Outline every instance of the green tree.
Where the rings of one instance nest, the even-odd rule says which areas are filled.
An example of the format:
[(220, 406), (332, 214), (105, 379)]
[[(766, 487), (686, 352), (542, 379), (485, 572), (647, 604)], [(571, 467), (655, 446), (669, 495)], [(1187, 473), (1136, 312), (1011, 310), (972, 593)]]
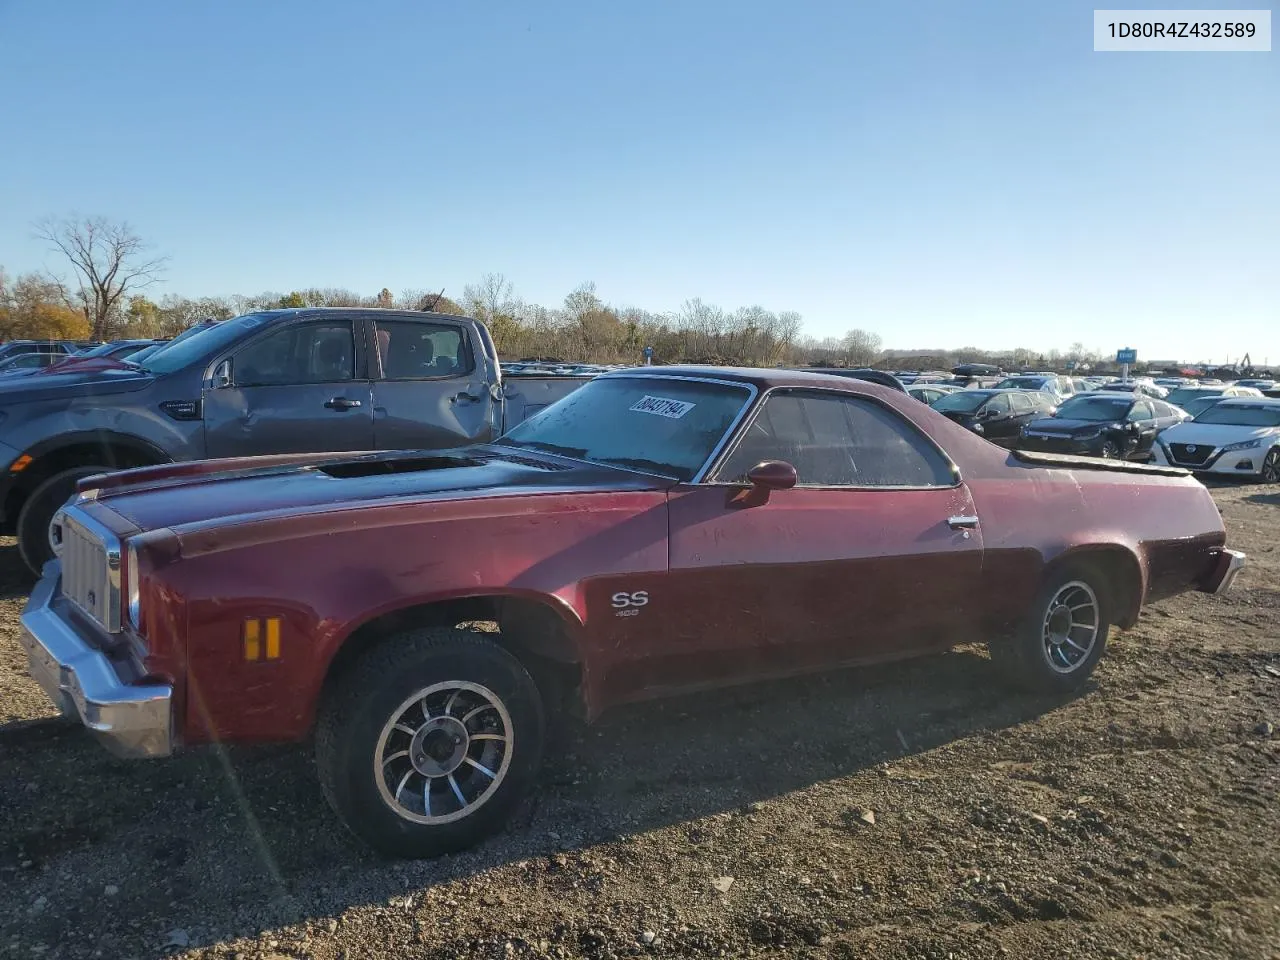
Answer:
[(308, 305), (303, 293), (294, 291), (287, 295), (280, 297), (278, 302), (279, 308), (292, 308), (297, 309), (306, 307)]

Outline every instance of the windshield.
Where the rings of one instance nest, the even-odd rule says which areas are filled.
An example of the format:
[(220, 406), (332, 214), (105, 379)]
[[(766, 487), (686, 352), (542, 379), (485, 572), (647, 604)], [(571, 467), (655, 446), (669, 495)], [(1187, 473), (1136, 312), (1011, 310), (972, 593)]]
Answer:
[(518, 426), (497, 441), (501, 445), (544, 451), (583, 460), (665, 476), (684, 481), (692, 479), (710, 456), (750, 397), (747, 387), (698, 380), (682, 380), (651, 377), (619, 377), (593, 380)]
[(984, 391), (962, 391), (948, 394), (940, 398), (932, 404), (933, 409), (944, 412), (953, 412), (970, 413), (976, 411), (991, 394)]
[(1216, 396), (1204, 396), (1189, 401), (1181, 405), (1182, 409), (1193, 418), (1197, 417), (1206, 410), (1215, 405), (1221, 402), (1223, 398)]
[(1110, 422), (1124, 419), (1133, 401), (1127, 398), (1090, 396), (1068, 401), (1058, 408), (1056, 418), (1101, 422)]
[(268, 322), (269, 314), (248, 314), (202, 328), (193, 328), (176, 337), (145, 360), (142, 366), (148, 372), (161, 375), (175, 372), (231, 344), (250, 331)]
[(1039, 377), (1012, 377), (1004, 380), (996, 385), (996, 389), (1016, 389), (1037, 390), (1041, 389), (1046, 382), (1045, 378)]
[(1202, 423), (1259, 427), (1280, 427), (1280, 405), (1247, 405), (1225, 402), (1214, 405), (1195, 418), (1195, 422)]
[(1189, 401), (1200, 398), (1222, 395), (1223, 389), (1185, 388), (1171, 390), (1167, 397), (1167, 401), (1176, 405), (1183, 406)]

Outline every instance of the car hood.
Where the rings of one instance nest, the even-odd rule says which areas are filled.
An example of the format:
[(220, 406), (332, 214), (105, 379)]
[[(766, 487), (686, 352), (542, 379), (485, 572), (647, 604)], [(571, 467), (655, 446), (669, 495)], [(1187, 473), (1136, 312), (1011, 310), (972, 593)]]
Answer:
[(1069, 436), (1094, 434), (1104, 429), (1117, 427), (1115, 423), (1110, 421), (1094, 421), (1058, 418), (1041, 418), (1031, 422), (1026, 429), (1030, 432)]
[(675, 481), (498, 445), (485, 445), (448, 450), (321, 454), (243, 458), (176, 464), (122, 472), (83, 485), (98, 488), (97, 501), (141, 529), (209, 528), (300, 514), (332, 512), (358, 506), (551, 494), (659, 490), (672, 486)]
[(1258, 427), (1221, 424), (1198, 423), (1191, 421), (1172, 426), (1161, 433), (1160, 438), (1164, 443), (1196, 444), (1210, 446), (1218, 446), (1245, 441), (1249, 439), (1280, 435), (1280, 427)]
[(60, 369), (46, 368), (30, 376), (0, 376), (0, 408), (13, 404), (50, 399), (66, 399), (99, 395), (112, 395), (140, 390), (154, 382), (154, 376), (133, 368), (105, 369), (96, 367), (87, 369)]

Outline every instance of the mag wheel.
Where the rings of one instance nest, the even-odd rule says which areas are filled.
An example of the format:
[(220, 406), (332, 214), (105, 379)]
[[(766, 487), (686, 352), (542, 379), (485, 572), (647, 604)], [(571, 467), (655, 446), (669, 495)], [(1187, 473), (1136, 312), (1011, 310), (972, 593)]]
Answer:
[(516, 658), (484, 635), (453, 629), (416, 630), (391, 639), (367, 654), (333, 684), (323, 703), (316, 736), (317, 763), (324, 791), (335, 811), (351, 831), (384, 854), (402, 857), (432, 856), (468, 847), (497, 831), (530, 788), (542, 755), (544, 731), (541, 697), (527, 671)]
[(1101, 446), (1100, 453), (1101, 457), (1108, 459), (1117, 459), (1120, 455), (1119, 446), (1114, 440), (1104, 440)]
[(1042, 586), (1019, 630), (1013, 636), (990, 643), (991, 657), (1016, 684), (1034, 691), (1058, 694), (1076, 689), (1086, 681), (1104, 652), (1110, 625), (1104, 579), (1088, 566), (1074, 566), (1056, 572)]
[(1260, 473), (1262, 481), (1266, 483), (1280, 483), (1280, 446), (1269, 451), (1264, 459)]

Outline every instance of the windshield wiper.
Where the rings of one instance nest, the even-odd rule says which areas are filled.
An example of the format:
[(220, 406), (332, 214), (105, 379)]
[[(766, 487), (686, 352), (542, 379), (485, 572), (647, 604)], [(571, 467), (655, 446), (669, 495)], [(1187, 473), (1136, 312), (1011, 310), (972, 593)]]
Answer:
[(675, 476), (673, 472), (675, 468), (670, 464), (658, 462), (643, 458), (597, 458), (597, 462), (627, 468), (632, 468), (642, 472), (651, 473), (674, 479), (689, 479), (685, 477)]
[(525, 441), (515, 441), (505, 438), (498, 440), (499, 444), (512, 446), (518, 448), (530, 448), (578, 459), (583, 459), (588, 451), (584, 448), (569, 447), (544, 441), (533, 440)]

